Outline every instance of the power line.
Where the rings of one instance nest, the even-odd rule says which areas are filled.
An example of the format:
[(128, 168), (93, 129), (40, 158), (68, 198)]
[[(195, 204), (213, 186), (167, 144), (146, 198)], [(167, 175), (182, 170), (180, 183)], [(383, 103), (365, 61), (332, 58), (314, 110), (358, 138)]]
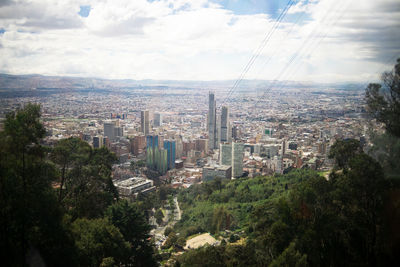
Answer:
[[(305, 48), (307, 49), (312, 43), (315, 39), (314, 38), (317, 34), (318, 26), (320, 25), (317, 25), (308, 36), (302, 44), (300, 48), (291, 56), (289, 60), (286, 64), (281, 70), (280, 72), (273, 81), (271, 85), (269, 87), (264, 93), (261, 97), (259, 97), (255, 105), (255, 107), (266, 94), (285, 74), (293, 63), (294, 62), (299, 59), (299, 57)], [(327, 12), (326, 12), (324, 17), (320, 23), (322, 24), (323, 23), (329, 18), (328, 14), (332, 8), (328, 8)]]
[(262, 51), (269, 41), (271, 37), (283, 19), (286, 15), (291, 6), (293, 5), (295, 1), (293, 0), (289, 0), (288, 2), (271, 29), (266, 35), (263, 40), (259, 46), (255, 51), (243, 70), (239, 77), (235, 82), (228, 92), (227, 96), (226, 97), (223, 101), (222, 103), (225, 103), (227, 99), (229, 99), (232, 94), (237, 87), (244, 78), (247, 73), (257, 58), (258, 58)]

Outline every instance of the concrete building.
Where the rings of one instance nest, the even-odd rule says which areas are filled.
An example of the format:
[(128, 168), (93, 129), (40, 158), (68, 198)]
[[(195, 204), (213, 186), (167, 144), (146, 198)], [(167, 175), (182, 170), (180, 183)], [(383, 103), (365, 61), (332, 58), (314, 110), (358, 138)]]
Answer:
[(208, 121), (207, 126), (208, 124), (209, 148), (211, 150), (217, 148), (217, 134), (216, 107), (216, 103), (214, 93), (209, 92), (209, 104), (208, 117)]
[(117, 126), (119, 127), (114, 127), (114, 135), (115, 137), (119, 137), (123, 136), (123, 127)]
[(146, 135), (148, 135), (150, 131), (149, 126), (149, 111), (141, 111), (141, 132), (145, 134)]
[(224, 143), (222, 144), (220, 144), (220, 165), (225, 165), (232, 166), (232, 144)]
[(219, 178), (226, 179), (231, 179), (232, 173), (232, 168), (231, 166), (221, 165), (218, 165), (214, 166), (207, 166), (203, 167), (202, 177), (202, 181), (209, 181), (219, 177)]
[(146, 147), (146, 137), (143, 135), (138, 135), (140, 136), (136, 136), (131, 139), (130, 138), (131, 149), (131, 153), (132, 153), (136, 156), (137, 156), (141, 153), (143, 153)]
[(242, 176), (243, 174), (243, 163), (244, 145), (241, 143), (232, 142), (232, 177), (237, 178)]
[(115, 126), (115, 122), (113, 121), (105, 121), (103, 127), (104, 125), (104, 136), (108, 137), (110, 141), (114, 141), (115, 137), (115, 129), (114, 131)]
[(231, 132), (229, 118), (229, 107), (225, 106), (223, 106), (221, 112), (220, 129), (219, 134), (220, 132), (220, 143), (229, 142), (231, 142)]
[(103, 136), (94, 136), (93, 139), (93, 147), (95, 148), (99, 148), (103, 147)]
[(207, 152), (208, 148), (208, 140), (206, 139), (196, 139), (195, 142), (195, 150), (203, 152)]
[(237, 140), (239, 137), (239, 131), (237, 126), (233, 126), (232, 129), (232, 133), (231, 135), (233, 140)]
[(129, 198), (133, 197), (136, 194), (149, 189), (153, 187), (156, 188), (153, 185), (153, 181), (151, 180), (139, 177), (132, 177), (127, 179), (119, 181), (115, 181), (114, 183), (118, 191), (120, 196), (124, 197)]
[(154, 113), (153, 124), (156, 127), (160, 127), (162, 124), (162, 115), (159, 113)]

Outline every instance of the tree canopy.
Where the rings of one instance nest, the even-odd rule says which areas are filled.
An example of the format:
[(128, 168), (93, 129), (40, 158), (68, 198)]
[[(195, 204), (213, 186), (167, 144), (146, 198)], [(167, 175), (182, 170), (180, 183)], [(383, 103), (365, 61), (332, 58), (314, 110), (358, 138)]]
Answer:
[(45, 134), (45, 129), (40, 121), (40, 105), (28, 104), (26, 106), (8, 114), (4, 123), (4, 130), (0, 132), (0, 254), (4, 266), (19, 266), (34, 265), (38, 260), (48, 266), (113, 266), (117, 265), (132, 266), (152, 266), (156, 264), (152, 243), (148, 239), (149, 227), (143, 214), (136, 205), (118, 199), (118, 194), (111, 179), (111, 167), (117, 157), (106, 148), (94, 149), (85, 142), (77, 138), (62, 139), (53, 147), (43, 147), (40, 143)]
[(378, 121), (384, 123), (387, 131), (394, 136), (400, 137), (400, 64), (400, 58), (398, 58), (397, 62), (392, 71), (388, 71), (383, 73), (381, 78), (383, 85), (374, 83), (368, 85), (366, 92), (367, 109), (370, 115)]

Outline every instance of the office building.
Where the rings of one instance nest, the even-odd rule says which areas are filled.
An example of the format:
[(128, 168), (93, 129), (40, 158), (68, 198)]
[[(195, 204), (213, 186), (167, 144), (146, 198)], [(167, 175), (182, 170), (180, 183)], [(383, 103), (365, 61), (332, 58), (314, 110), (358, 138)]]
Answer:
[(123, 127), (117, 126), (119, 127), (114, 127), (114, 135), (115, 137), (119, 137), (123, 136)]
[(159, 113), (154, 113), (153, 124), (156, 127), (158, 127), (162, 125), (162, 115)]
[(95, 148), (99, 148), (103, 147), (103, 136), (94, 136), (93, 139), (93, 147)]
[(233, 140), (237, 140), (239, 137), (239, 131), (237, 126), (233, 126), (232, 128), (232, 132), (231, 137), (232, 135)]
[(222, 144), (220, 144), (220, 165), (225, 165), (232, 166), (232, 144), (224, 143)]
[(243, 163), (244, 145), (241, 143), (237, 143), (233, 142), (232, 145), (232, 176), (235, 178), (241, 177), (243, 174)]
[(110, 146), (110, 139), (108, 137), (104, 137), (103, 135), (103, 146), (108, 147), (106, 148), (110, 148), (111, 144)]
[(110, 141), (114, 141), (115, 137), (115, 129), (114, 131), (115, 126), (115, 122), (113, 121), (108, 121), (104, 122), (104, 136), (109, 138)]
[(152, 169), (156, 169), (156, 161), (158, 149), (158, 136), (156, 135), (147, 135), (146, 138), (146, 159), (147, 167), (151, 168)]
[(163, 175), (164, 174), (167, 172), (168, 168), (168, 152), (167, 150), (162, 148), (159, 148), (155, 150), (155, 167), (159, 173)]
[(148, 135), (150, 130), (149, 129), (149, 111), (141, 111), (141, 132), (145, 134), (146, 135)]
[(209, 146), (209, 150), (217, 148), (217, 139), (216, 110), (216, 103), (214, 93), (209, 92), (209, 101), (208, 120), (208, 126)]
[(168, 169), (173, 169), (175, 168), (175, 164), (176, 152), (175, 153), (176, 146), (176, 142), (173, 140), (164, 140), (164, 149), (167, 150), (167, 163)]
[(130, 139), (131, 149), (131, 153), (132, 153), (136, 156), (137, 156), (145, 150), (146, 146), (146, 137), (143, 135), (138, 135), (140, 136), (136, 136), (132, 139)]
[(149, 191), (150, 189), (154, 191), (155, 187), (153, 186), (154, 182), (151, 180), (139, 177), (132, 177), (127, 179), (119, 181), (115, 181), (114, 184), (118, 191), (120, 196), (127, 198), (135, 197), (133, 196), (136, 194), (142, 192)]
[(208, 146), (208, 140), (206, 139), (196, 139), (195, 142), (195, 150), (198, 151), (203, 152), (207, 152)]
[(220, 143), (229, 142), (231, 142), (230, 126), (229, 119), (229, 107), (225, 106), (223, 106), (221, 111), (220, 128), (219, 135), (220, 133)]
[(227, 179), (231, 179), (232, 173), (232, 168), (231, 166), (221, 165), (222, 166), (216, 165), (218, 166), (207, 166), (203, 167), (202, 174), (202, 181), (208, 181), (213, 180), (216, 178)]

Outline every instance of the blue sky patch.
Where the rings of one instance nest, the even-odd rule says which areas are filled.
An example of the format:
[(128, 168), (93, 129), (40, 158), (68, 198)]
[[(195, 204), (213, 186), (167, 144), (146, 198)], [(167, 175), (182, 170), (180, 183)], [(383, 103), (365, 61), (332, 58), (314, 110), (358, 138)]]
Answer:
[(0, 28), (0, 34), (4, 34), (5, 33), (5, 29), (4, 28)]
[(221, 5), (225, 9), (231, 10), (234, 14), (239, 15), (265, 14), (267, 14), (273, 17), (278, 17), (281, 10), (285, 7), (289, 0), (229, 0), (212, 0), (216, 3)]
[(91, 6), (89, 5), (85, 6), (80, 6), (80, 11), (77, 13), (82, 17), (88, 17), (90, 13), (91, 9)]

